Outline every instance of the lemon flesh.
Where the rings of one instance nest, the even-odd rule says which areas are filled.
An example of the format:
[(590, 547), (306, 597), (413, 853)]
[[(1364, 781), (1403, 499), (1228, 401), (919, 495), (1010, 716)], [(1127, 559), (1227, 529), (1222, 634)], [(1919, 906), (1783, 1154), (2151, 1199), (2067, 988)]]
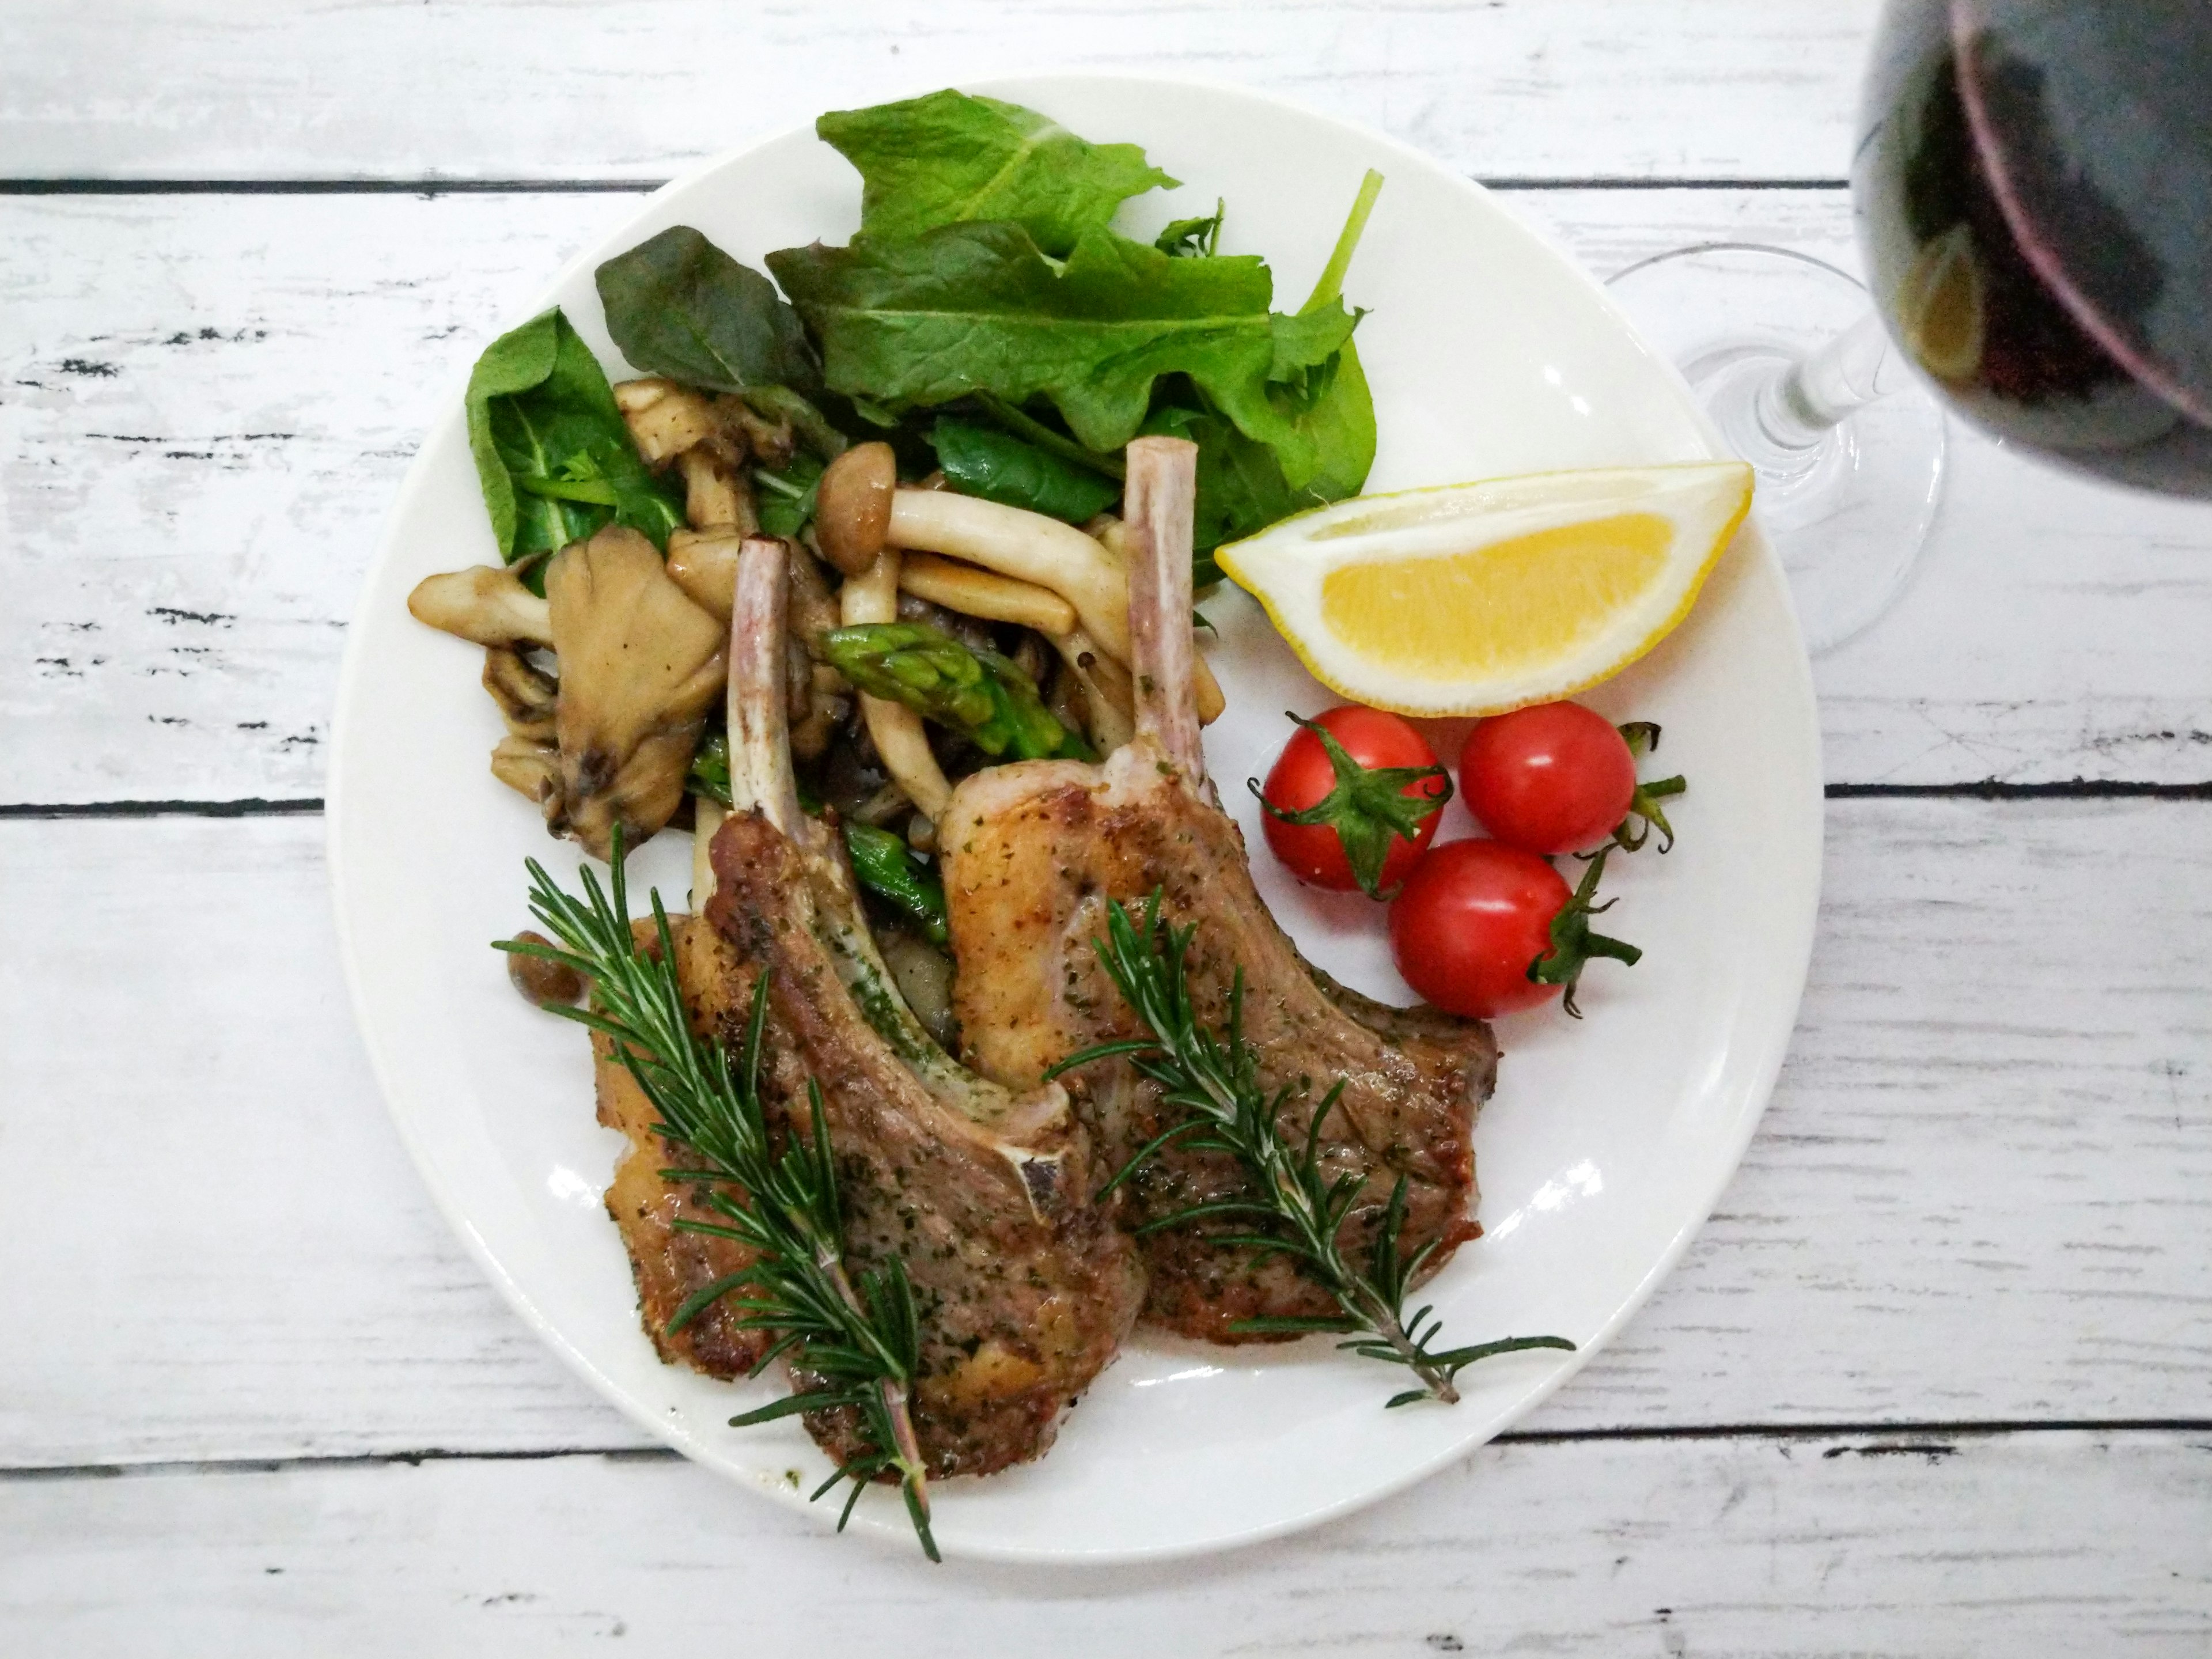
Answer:
[(1962, 222), (1922, 248), (1902, 280), (1896, 306), (1909, 351), (1924, 369), (1940, 380), (1954, 383), (1971, 382), (1980, 370), (1986, 321), (1981, 276), (1970, 228)]
[(1490, 713), (1566, 695), (1608, 677), (1650, 648), (1680, 621), (1750, 504), (1751, 471), (1740, 462), (1532, 475), (1338, 502), (1283, 522), (1217, 555), (1224, 571), (1259, 599), (1311, 672), (1341, 695), (1376, 706), (1421, 714)]

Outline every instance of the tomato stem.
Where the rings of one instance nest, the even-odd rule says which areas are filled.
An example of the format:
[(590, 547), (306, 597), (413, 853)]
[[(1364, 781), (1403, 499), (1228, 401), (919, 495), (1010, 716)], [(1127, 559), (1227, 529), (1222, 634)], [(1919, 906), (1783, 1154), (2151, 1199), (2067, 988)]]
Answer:
[[(1393, 897), (1400, 883), (1386, 892), (1380, 890), (1381, 876), (1394, 840), (1415, 841), (1422, 824), (1437, 813), (1450, 799), (1454, 787), (1443, 766), (1371, 768), (1362, 766), (1325, 726), (1286, 712), (1286, 717), (1318, 740), (1331, 765), (1336, 781), (1327, 796), (1312, 806), (1293, 811), (1270, 803), (1256, 779), (1247, 783), (1267, 815), (1285, 823), (1304, 827), (1325, 826), (1335, 831), (1357, 885), (1371, 899)], [(1432, 786), (1417, 793), (1407, 793), (1424, 782)]]

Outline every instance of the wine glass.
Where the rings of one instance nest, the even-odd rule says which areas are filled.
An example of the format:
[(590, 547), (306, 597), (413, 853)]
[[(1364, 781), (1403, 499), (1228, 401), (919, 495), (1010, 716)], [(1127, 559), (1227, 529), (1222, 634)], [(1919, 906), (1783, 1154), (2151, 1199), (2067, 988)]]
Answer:
[(1760, 517), (1789, 573), (1808, 647), (1819, 653), (1859, 632), (1895, 599), (1933, 522), (1945, 469), (1944, 403), (2002, 442), (2106, 480), (2172, 494), (2212, 497), (2212, 6), (2204, 0), (1889, 0), (1877, 34), (1852, 173), (1855, 218), (1871, 288), (1803, 253), (1735, 244), (1711, 244), (1664, 254), (1620, 273), (1611, 286), (1649, 338), (1674, 358), (1727, 439), (1757, 471)]

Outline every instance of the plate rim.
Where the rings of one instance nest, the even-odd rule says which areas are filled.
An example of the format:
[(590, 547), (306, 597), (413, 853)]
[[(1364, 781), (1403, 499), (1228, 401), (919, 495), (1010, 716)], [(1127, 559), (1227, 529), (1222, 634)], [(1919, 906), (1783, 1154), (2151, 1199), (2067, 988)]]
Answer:
[[(1607, 1347), (1677, 1265), (1734, 1178), (1769, 1104), (1794, 1035), (1809, 970), (1825, 870), (1825, 799), (1820, 729), (1810, 664), (1778, 555), (1759, 526), (1757, 503), (1723, 561), (1750, 557), (1760, 565), (1792, 625), (1791, 695), (1805, 711), (1807, 797), (1797, 803), (1811, 867), (1785, 958), (1793, 980), (1787, 1014), (1750, 1073), (1744, 1110), (1709, 1186), (1611, 1314), (1576, 1353), (1560, 1358), (1496, 1425), (1477, 1428), (1389, 1477), (1335, 1500), (1204, 1540), (1128, 1548), (1034, 1548), (947, 1542), (945, 1557), (1026, 1566), (1113, 1566), (1188, 1559), (1242, 1549), (1329, 1523), (1393, 1498), (1480, 1449), (1532, 1413)], [(494, 1252), (406, 1114), (372, 1026), (358, 945), (347, 908), (346, 802), (351, 791), (342, 733), (356, 714), (368, 674), (366, 633), (352, 625), (397, 548), (399, 527), (429, 476), (433, 437), (459, 404), (480, 342), (438, 386), (416, 452), (385, 515), (349, 617), (331, 718), (332, 744), (324, 786), (327, 889), (353, 1022), (387, 1116), (440, 1213), (510, 1309), (567, 1365), (647, 1435), (726, 1480), (827, 1526), (833, 1517), (783, 1482), (746, 1478), (684, 1429), (655, 1413), (572, 1342)], [(1611, 292), (1551, 232), (1510, 209), (1494, 191), (1398, 137), (1274, 92), (1203, 75), (1108, 69), (1007, 73), (955, 84), (963, 92), (1032, 97), (1055, 86), (1134, 85), (1249, 101), (1343, 132), (1434, 173), (1540, 246), (1630, 338), (1642, 338)], [(558, 303), (559, 292), (605, 259), (605, 249), (651, 218), (665, 199), (766, 149), (813, 130), (811, 120), (790, 124), (712, 155), (638, 198), (634, 209), (532, 289), (530, 305), (505, 310), (493, 338)], [(1720, 434), (1671, 362), (1650, 353), (1651, 365), (1671, 380), (1682, 411), (1716, 458), (1729, 455)], [(906, 1522), (856, 1513), (850, 1527), (878, 1547), (912, 1547)], [(897, 94), (911, 98), (944, 88), (933, 85)]]

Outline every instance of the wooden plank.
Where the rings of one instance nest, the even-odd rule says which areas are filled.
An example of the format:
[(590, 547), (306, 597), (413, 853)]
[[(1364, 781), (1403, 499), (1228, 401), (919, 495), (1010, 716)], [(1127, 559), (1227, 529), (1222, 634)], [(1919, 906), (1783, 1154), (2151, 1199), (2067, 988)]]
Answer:
[(1757, 0), (1397, 0), (1389, 5), (1249, 0), (1215, 4), (995, 0), (920, 9), (884, 1), (725, 9), (649, 0), (590, 5), (369, 3), (312, 13), (200, 0), (165, 6), (36, 4), (15, 8), (0, 100), (0, 149), (13, 176), (161, 178), (665, 178), (710, 155), (842, 107), (1042, 68), (1189, 75), (1269, 90), (1391, 133), (1481, 177), (1835, 177), (1845, 167), (1874, 1)]
[[(0, 514), (12, 590), (0, 613), (0, 709), (34, 736), (0, 768), (0, 802), (313, 796), (343, 624), (408, 454), (474, 351), (559, 263), (629, 209), (620, 197), (507, 195), (490, 197), (194, 197), (0, 199), (0, 296), (13, 325), (0, 346)], [(1856, 782), (2096, 778), (2192, 782), (2212, 775), (2212, 688), (2201, 670), (2201, 644), (2212, 632), (2212, 515), (2203, 506), (2125, 495), (2033, 467), (1962, 436), (1953, 493), (1935, 550), (1896, 611), (1819, 668), (1831, 779)], [(1510, 202), (1601, 272), (1671, 247), (1720, 238), (1778, 242), (1849, 260), (1848, 203), (1837, 191), (1516, 191)]]
[(2197, 1656), (2212, 1638), (2212, 1446), (2203, 1434), (2039, 1433), (1941, 1441), (1707, 1440), (1495, 1446), (1379, 1509), (1304, 1536), (1210, 1560), (1148, 1568), (1018, 1570), (956, 1561), (933, 1568), (904, 1547), (843, 1538), (678, 1462), (592, 1457), (173, 1474), (0, 1485), (0, 1641), (15, 1652), (290, 1654), (347, 1651), (544, 1656), (623, 1638), (651, 1652), (697, 1644), (701, 1631), (728, 1630), (747, 1651), (1090, 1655), (1506, 1653), (1947, 1656), (2002, 1653)]
[[(1856, 800), (1833, 805), (1823, 926), (1794, 1054), (1749, 1158), (1680, 1268), (1613, 1346), (1529, 1423), (1540, 1431), (1950, 1419), (2130, 1419), (2200, 1416), (2212, 1348), (2212, 813), (2197, 803)], [(339, 988), (313, 818), (0, 823), (0, 908), (19, 946), (0, 959), (0, 1042), (17, 1107), (0, 1128), (9, 1199), (0, 1328), (29, 1335), (0, 1346), (0, 1466), (639, 1443), (503, 1308), (438, 1218), (385, 1124)]]

